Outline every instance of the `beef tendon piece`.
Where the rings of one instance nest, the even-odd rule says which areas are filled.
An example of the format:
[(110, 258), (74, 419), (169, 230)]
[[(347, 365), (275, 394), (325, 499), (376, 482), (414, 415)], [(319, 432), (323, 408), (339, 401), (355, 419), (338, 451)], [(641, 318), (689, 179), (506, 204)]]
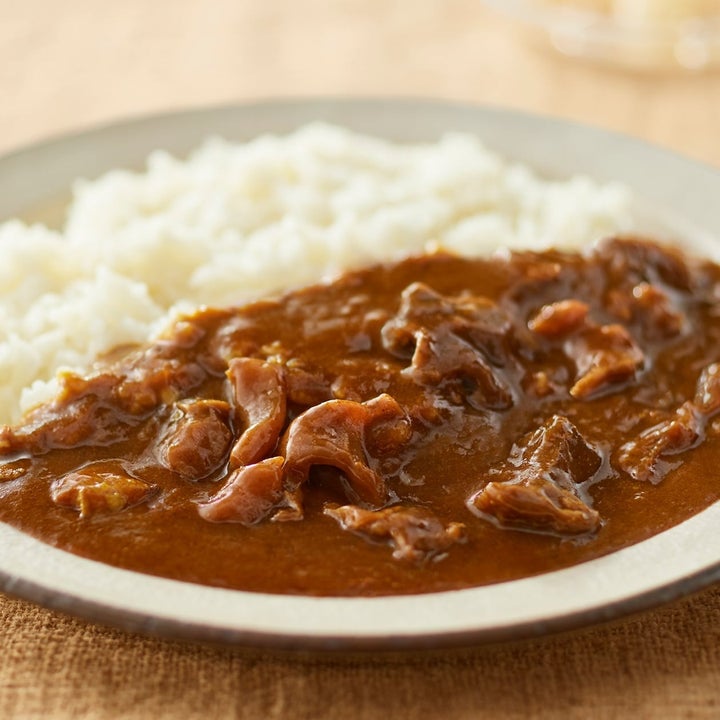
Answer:
[(540, 310), (528, 323), (529, 329), (538, 334), (550, 338), (564, 337), (576, 331), (585, 325), (589, 310), (589, 306), (584, 302), (573, 299), (567, 299), (543, 306)]
[(222, 523), (238, 523), (249, 526), (258, 523), (275, 510), (283, 497), (283, 478), (282, 469), (284, 461), (282, 457), (273, 457), (251, 465), (244, 466), (233, 471), (220, 491), (208, 501), (198, 504), (198, 511), (201, 517), (209, 522)]
[(73, 509), (79, 512), (81, 518), (89, 518), (96, 515), (113, 514), (146, 501), (157, 491), (156, 487), (124, 474), (98, 466), (99, 467), (87, 466), (81, 470), (69, 473), (53, 482), (50, 492), (51, 498), (56, 505)]
[(286, 420), (287, 402), (286, 386), (282, 369), (279, 365), (254, 358), (235, 358), (230, 360), (227, 375), (231, 383), (233, 398), (239, 423), (244, 429), (231, 451), (230, 461), (231, 469), (253, 464), (273, 453)]
[(567, 354), (574, 360), (577, 370), (577, 377), (574, 384), (570, 389), (570, 394), (577, 399), (590, 399), (619, 389), (636, 378), (638, 372), (643, 368), (645, 360), (643, 353), (625, 327), (616, 324), (600, 326), (590, 326), (568, 339), (565, 344)]
[(223, 465), (227, 458), (233, 436), (229, 426), (230, 416), (230, 405), (224, 401), (201, 399), (176, 403), (175, 410), (167, 424), (164, 436), (159, 439), (156, 452), (157, 458), (163, 466), (191, 481), (205, 479)]
[[(401, 443), (409, 436), (407, 431), (397, 430), (410, 425), (406, 415), (395, 399), (385, 393), (364, 403), (347, 400), (332, 400), (310, 408), (291, 422), (281, 442), (279, 454), (285, 458), (285, 487), (287, 504), (301, 514), (298, 499), (300, 489), (307, 479), (311, 466), (324, 465), (335, 467), (343, 473), (352, 492), (361, 502), (374, 506), (382, 505), (388, 499), (384, 480), (371, 466), (369, 445), (381, 445), (384, 453), (391, 451), (393, 441)], [(383, 426), (385, 430), (382, 441), (373, 430)], [(286, 519), (283, 513), (279, 519)]]
[(417, 562), (421, 562), (445, 552), (454, 544), (466, 541), (465, 524), (454, 522), (445, 525), (432, 513), (426, 509), (417, 507), (395, 506), (377, 510), (368, 510), (355, 505), (338, 506), (334, 505), (327, 505), (324, 510), (325, 514), (336, 520), (343, 530), (347, 530), (371, 540), (388, 542), (393, 549), (393, 557), (398, 560)]
[(467, 500), (470, 509), (493, 518), (500, 526), (563, 535), (577, 535), (595, 531), (600, 525), (600, 515), (587, 505), (580, 496), (578, 486), (592, 479), (602, 465), (602, 457), (582, 436), (566, 417), (554, 416), (550, 421), (514, 447), (508, 459), (496, 469), (495, 478)]

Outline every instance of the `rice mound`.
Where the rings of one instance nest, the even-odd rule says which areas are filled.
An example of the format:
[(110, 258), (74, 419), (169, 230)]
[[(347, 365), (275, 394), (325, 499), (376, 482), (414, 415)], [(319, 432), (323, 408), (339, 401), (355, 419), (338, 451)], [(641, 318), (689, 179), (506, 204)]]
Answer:
[(506, 161), (486, 149), (475, 136), (449, 133), (433, 144), (400, 145), (323, 124), (311, 124), (285, 137), (263, 136), (243, 145), (210, 138), (184, 162), (160, 150), (149, 156), (145, 172), (112, 171), (94, 181), (77, 181), (62, 232), (9, 220), (0, 229), (0, 422), (16, 422), (23, 411), (55, 394), (58, 369), (86, 370), (97, 355), (121, 344), (144, 342), (161, 330), (174, 315), (201, 305), (226, 306), (314, 282), (346, 270), (442, 247), (467, 256), (489, 255), (500, 249), (579, 249), (613, 233), (631, 229), (630, 190), (619, 184), (600, 185), (583, 176), (556, 183), (540, 179), (527, 166)]

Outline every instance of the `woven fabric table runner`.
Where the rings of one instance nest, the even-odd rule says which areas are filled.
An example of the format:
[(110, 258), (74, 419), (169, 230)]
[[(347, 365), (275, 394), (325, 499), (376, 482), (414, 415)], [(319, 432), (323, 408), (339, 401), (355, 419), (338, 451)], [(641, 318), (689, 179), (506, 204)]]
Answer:
[[(0, 153), (57, 133), (77, 130), (126, 116), (169, 109), (293, 95), (413, 95), (498, 105), (569, 118), (634, 135), (720, 166), (720, 74), (634, 74), (571, 61), (528, 43), (508, 21), (488, 11), (476, 0), (262, 0), (165, 0), (98, 3), (93, 0), (26, 0), (22, 3), (0, 0)], [(691, 598), (622, 621), (572, 634), (469, 650), (390, 656), (292, 656), (179, 643), (143, 637), (73, 619), (0, 595), (0, 719), (163, 718), (468, 718), (720, 718), (720, 589), (712, 588)]]

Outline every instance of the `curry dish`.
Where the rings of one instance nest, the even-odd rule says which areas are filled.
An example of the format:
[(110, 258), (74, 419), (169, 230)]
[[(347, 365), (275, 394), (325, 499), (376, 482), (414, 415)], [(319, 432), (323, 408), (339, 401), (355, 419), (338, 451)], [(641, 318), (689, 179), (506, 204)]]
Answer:
[(64, 374), (60, 396), (28, 413), (19, 426), (0, 428), (0, 519), (62, 549), (120, 567), (187, 581), (253, 591), (323, 595), (382, 595), (450, 590), (523, 577), (569, 566), (635, 543), (678, 523), (719, 499), (720, 487), (720, 267), (643, 240), (616, 237), (586, 254), (522, 253), (478, 261), (438, 253), (347, 274), (333, 281), (235, 309), (205, 309), (179, 320), (150, 347), (119, 348), (84, 377)]

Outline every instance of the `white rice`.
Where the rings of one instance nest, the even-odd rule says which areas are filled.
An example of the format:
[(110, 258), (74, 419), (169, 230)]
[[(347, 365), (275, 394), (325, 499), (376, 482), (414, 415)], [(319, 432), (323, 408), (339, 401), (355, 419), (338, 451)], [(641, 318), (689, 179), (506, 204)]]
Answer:
[(310, 283), (344, 270), (379, 261), (387, 261), (439, 246), (470, 256), (487, 255), (501, 248), (580, 248), (614, 232), (631, 229), (630, 192), (620, 184), (600, 185), (583, 176), (557, 183), (540, 179), (526, 166), (505, 162), (470, 135), (450, 133), (434, 144), (402, 145), (352, 133), (336, 127), (314, 123), (286, 137), (265, 136), (243, 145), (209, 139), (184, 162), (160, 151), (150, 155), (145, 173), (114, 171), (92, 182), (77, 181), (63, 231), (11, 221), (0, 226), (0, 422), (16, 421), (24, 410), (53, 395), (59, 368), (86, 369), (96, 355), (120, 344), (144, 341), (158, 332), (173, 314), (193, 306), (233, 304)]

